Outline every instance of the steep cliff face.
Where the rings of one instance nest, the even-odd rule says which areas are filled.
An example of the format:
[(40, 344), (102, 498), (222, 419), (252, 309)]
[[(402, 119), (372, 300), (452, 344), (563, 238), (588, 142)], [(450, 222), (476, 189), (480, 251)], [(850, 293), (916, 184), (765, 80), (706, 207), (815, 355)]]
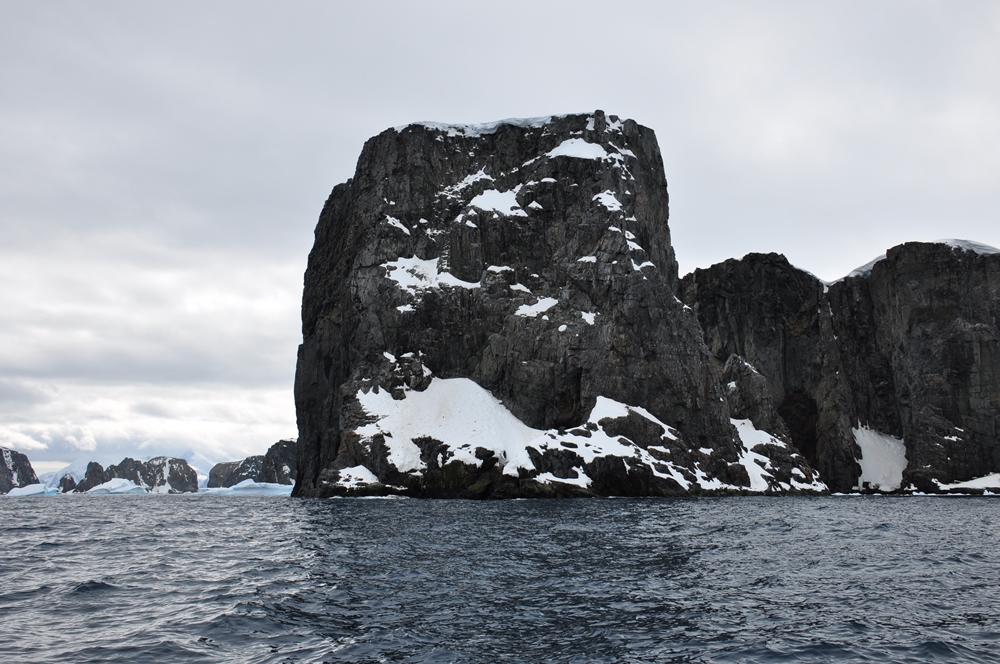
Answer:
[(706, 342), (717, 361), (724, 362), (734, 355), (740, 357), (763, 377), (762, 383), (751, 390), (742, 390), (742, 395), (754, 395), (774, 405), (794, 445), (820, 473), (832, 491), (848, 491), (855, 485), (860, 471), (856, 466), (851, 422), (855, 420), (851, 397), (841, 375), (842, 365), (832, 326), (830, 308), (825, 298), (823, 283), (813, 275), (791, 266), (783, 256), (776, 254), (750, 254), (740, 260), (729, 260), (685, 276), (681, 286), (682, 298), (696, 311), (704, 332)]
[[(909, 243), (890, 249), (885, 257), (828, 286), (774, 254), (753, 254), (686, 275), (681, 285), (682, 297), (697, 313), (712, 353), (720, 362), (736, 353), (759, 371), (796, 448), (809, 458), (833, 491), (848, 491), (867, 483), (873, 488), (911, 487), (924, 491), (1000, 471), (997, 424), (1000, 384), (998, 314), (1000, 310), (1000, 254), (988, 247), (950, 240), (942, 243)], [(896, 479), (872, 477), (871, 458), (880, 453), (899, 466)]]
[[(94, 462), (88, 462), (86, 469), (85, 474), (79, 483), (75, 483), (71, 490), (77, 493), (84, 493), (102, 484), (106, 481), (104, 468), (100, 463)], [(60, 486), (69, 486), (73, 480), (72, 476), (64, 476), (63, 480), (60, 480)], [(63, 482), (68, 477), (69, 479)]]
[(1000, 471), (1000, 251), (974, 243), (950, 241), (937, 243), (907, 243), (893, 248), (868, 271), (831, 285), (829, 294), (838, 342), (853, 346), (848, 374), (858, 420), (903, 439), (908, 462), (903, 481), (923, 490), (935, 490), (937, 482), (952, 483)]
[(297, 447), (294, 440), (282, 440), (272, 445), (264, 455), (254, 455), (239, 461), (224, 462), (217, 464), (211, 469), (208, 484), (209, 488), (230, 487), (248, 479), (260, 483), (293, 484), (297, 474)]
[(37, 477), (26, 455), (7, 448), (0, 447), (0, 494), (5, 494), (13, 489), (27, 486), (38, 483)]
[[(730, 420), (724, 393), (695, 316), (676, 298), (676, 264), (668, 230), (668, 199), (660, 152), (651, 129), (598, 113), (470, 126), (418, 124), (384, 132), (366, 143), (353, 179), (335, 188), (322, 211), (305, 278), (302, 345), (299, 350), (295, 389), (299, 434), (297, 495), (396, 491), (414, 495), (469, 496), (612, 494), (674, 494), (714, 489), (749, 489), (762, 462), (751, 461), (750, 448)], [(776, 490), (791, 490), (791, 465), (809, 467), (798, 457), (767, 475)]]

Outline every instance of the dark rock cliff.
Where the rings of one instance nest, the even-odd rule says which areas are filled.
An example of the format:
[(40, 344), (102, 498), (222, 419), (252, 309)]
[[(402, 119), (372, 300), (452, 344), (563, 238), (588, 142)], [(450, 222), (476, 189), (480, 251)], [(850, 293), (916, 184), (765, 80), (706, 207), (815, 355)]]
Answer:
[[(106, 481), (104, 469), (102, 465), (96, 462), (89, 462), (86, 469), (84, 478), (78, 483), (76, 483), (72, 490), (77, 493), (84, 493)], [(69, 480), (64, 483), (68, 487), (73, 480), (70, 475)], [(67, 479), (65, 475), (60, 484)]]
[(767, 391), (796, 448), (812, 462), (832, 491), (848, 491), (858, 486), (861, 470), (857, 433), (863, 426), (904, 441), (906, 462), (901, 485), (925, 491), (940, 490), (939, 486), (1000, 471), (1000, 447), (997, 436), (1000, 416), (1000, 331), (1000, 256), (967, 243), (907, 243), (889, 250), (885, 259), (827, 287), (814, 276), (788, 264), (783, 256), (752, 254), (688, 274), (681, 283), (682, 298), (697, 311), (708, 345), (718, 362), (738, 354), (763, 376)]
[(773, 404), (795, 446), (819, 472), (832, 491), (845, 491), (855, 485), (859, 472), (856, 468), (851, 424), (854, 420), (850, 395), (840, 375), (842, 367), (822, 282), (814, 276), (790, 265), (783, 256), (775, 254), (750, 254), (741, 260), (729, 260), (703, 270), (696, 270), (682, 279), (681, 296), (696, 311), (705, 335), (705, 340), (716, 360), (722, 364), (735, 354), (744, 360), (764, 378), (754, 393)]
[(293, 484), (297, 474), (297, 444), (291, 440), (282, 440), (272, 445), (264, 455), (254, 455), (239, 461), (222, 462), (213, 466), (210, 472), (208, 488), (231, 487), (248, 479), (258, 482), (285, 484)]
[(220, 462), (211, 468), (208, 483), (208, 488), (230, 487), (248, 479), (256, 481), (261, 473), (264, 457), (263, 455), (254, 455), (239, 461)]
[(0, 446), (0, 494), (5, 494), (15, 488), (19, 488), (38, 483), (38, 479), (27, 456), (22, 453)]
[[(365, 143), (354, 178), (334, 188), (320, 216), (306, 273), (302, 308), (303, 342), (299, 350), (295, 388), (299, 434), (297, 495), (324, 495), (351, 490), (435, 496), (485, 496), (615, 494), (677, 494), (714, 488), (749, 489), (758, 472), (730, 419), (724, 392), (695, 316), (676, 298), (677, 270), (668, 227), (668, 197), (660, 152), (651, 129), (598, 113), (470, 126), (419, 124), (386, 131)], [(490, 447), (467, 431), (435, 430), (445, 418), (472, 427), (479, 416), (519, 440)], [(795, 464), (800, 478), (812, 472), (799, 456), (768, 476), (775, 490), (792, 489), (783, 479)], [(447, 403), (466, 411), (445, 413)]]
[(128, 457), (118, 464), (110, 466), (104, 472), (104, 482), (117, 478), (126, 479), (152, 492), (161, 493), (185, 493), (198, 491), (197, 474), (183, 458), (156, 457), (145, 462), (140, 462)]

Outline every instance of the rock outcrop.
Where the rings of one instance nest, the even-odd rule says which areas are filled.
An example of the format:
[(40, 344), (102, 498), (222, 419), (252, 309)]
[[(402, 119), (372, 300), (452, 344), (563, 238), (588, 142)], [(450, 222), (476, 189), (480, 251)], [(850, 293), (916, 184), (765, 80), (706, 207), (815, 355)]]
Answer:
[(731, 417), (718, 371), (704, 342), (697, 318), (677, 297), (677, 270), (668, 227), (668, 197), (660, 152), (651, 129), (598, 113), (460, 127), (423, 123), (386, 131), (365, 143), (354, 178), (334, 188), (320, 216), (306, 273), (302, 307), (303, 341), (298, 354), (295, 389), (299, 435), (297, 496), (389, 492), (421, 496), (502, 497), (548, 495), (674, 495), (712, 491), (823, 491), (808, 463), (784, 442)]
[(22, 453), (0, 446), (0, 494), (5, 494), (13, 489), (24, 487), (38, 483), (38, 479), (27, 456)]
[(72, 488), (64, 492), (84, 493), (106, 482), (104, 469), (100, 463), (90, 461), (87, 465), (84, 477), (77, 483), (74, 477), (68, 474), (63, 476), (60, 480), (60, 486), (68, 486), (72, 485)]
[(221, 462), (212, 467), (210, 471), (208, 484), (208, 488), (230, 487), (248, 479), (256, 480), (260, 477), (264, 459), (264, 455), (254, 455), (239, 461)]
[(272, 445), (265, 454), (260, 478), (258, 482), (293, 485), (297, 476), (297, 444), (295, 440), (281, 440)]
[(208, 487), (213, 488), (231, 487), (248, 479), (261, 483), (285, 484), (289, 485), (293, 484), (297, 475), (297, 449), (296, 442), (292, 440), (282, 440), (272, 445), (264, 455), (254, 455), (239, 461), (224, 462), (214, 465), (210, 472)]
[(57, 485), (59, 493), (85, 493), (112, 480), (128, 480), (147, 492), (154, 493), (193, 493), (199, 491), (196, 471), (184, 459), (159, 456), (144, 462), (129, 458), (123, 459), (120, 463), (111, 465), (105, 469), (99, 462), (88, 462), (83, 478), (73, 473), (65, 473), (59, 479)]
[[(950, 241), (935, 243), (907, 243), (890, 249), (885, 257), (828, 286), (810, 274), (790, 265), (783, 256), (754, 254), (691, 273), (682, 280), (681, 297), (697, 312), (708, 346), (718, 363), (739, 355), (763, 377), (763, 384), (751, 390), (761, 399), (773, 402), (794, 446), (817, 468), (832, 491), (848, 491), (858, 488), (940, 490), (945, 486), (1000, 471), (1000, 252), (974, 243)], [(896, 480), (869, 480), (862, 446), (869, 443), (898, 451), (899, 472)], [(764, 424), (769, 416), (759, 415), (754, 423), (780, 435), (776, 424)], [(731, 409), (738, 402), (730, 395)]]

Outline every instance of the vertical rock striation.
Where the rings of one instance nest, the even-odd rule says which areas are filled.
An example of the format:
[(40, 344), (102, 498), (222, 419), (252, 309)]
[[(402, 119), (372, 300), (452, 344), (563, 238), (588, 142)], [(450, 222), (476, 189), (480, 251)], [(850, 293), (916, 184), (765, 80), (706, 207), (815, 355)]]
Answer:
[(885, 257), (830, 285), (791, 265), (779, 254), (752, 254), (688, 274), (681, 283), (682, 298), (697, 312), (709, 349), (720, 363), (737, 354), (759, 371), (796, 448), (812, 462), (833, 491), (850, 491), (863, 483), (859, 442), (867, 430), (905, 442), (905, 469), (897, 485), (927, 491), (1000, 471), (998, 428), (1000, 421), (1000, 318), (1000, 253), (990, 248), (960, 240), (935, 243), (907, 243), (890, 249)]

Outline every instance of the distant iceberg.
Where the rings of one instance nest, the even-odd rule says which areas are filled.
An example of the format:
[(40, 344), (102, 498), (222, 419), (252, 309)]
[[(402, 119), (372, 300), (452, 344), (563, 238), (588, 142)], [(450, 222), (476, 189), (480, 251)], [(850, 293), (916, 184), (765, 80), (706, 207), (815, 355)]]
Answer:
[(251, 479), (246, 479), (231, 487), (202, 488), (198, 491), (199, 495), (230, 495), (253, 496), (290, 496), (294, 485), (262, 482), (256, 482)]
[(6, 495), (10, 497), (44, 496), (54, 494), (55, 490), (49, 490), (44, 483), (36, 483), (22, 487), (11, 489)]
[(129, 480), (121, 478), (114, 478), (87, 491), (88, 494), (114, 494), (118, 495), (127, 494), (145, 494), (149, 491)]

